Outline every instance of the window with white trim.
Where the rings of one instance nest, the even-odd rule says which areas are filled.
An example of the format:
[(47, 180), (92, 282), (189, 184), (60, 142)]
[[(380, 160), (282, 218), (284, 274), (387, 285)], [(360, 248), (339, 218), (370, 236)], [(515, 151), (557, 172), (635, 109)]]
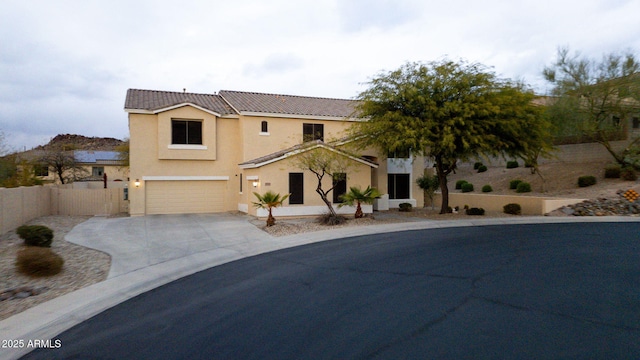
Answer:
[(388, 189), (389, 199), (410, 199), (410, 174), (388, 174)]
[(186, 120), (171, 120), (172, 130), (172, 140), (171, 144), (176, 145), (202, 145), (202, 121)]

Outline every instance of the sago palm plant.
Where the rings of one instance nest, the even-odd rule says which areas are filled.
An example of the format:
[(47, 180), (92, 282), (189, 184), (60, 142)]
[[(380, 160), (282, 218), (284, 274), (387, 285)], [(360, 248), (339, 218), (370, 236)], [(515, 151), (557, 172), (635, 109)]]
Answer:
[(258, 200), (257, 202), (253, 202), (253, 204), (256, 208), (268, 210), (268, 217), (266, 223), (268, 227), (275, 225), (275, 219), (272, 214), (272, 209), (282, 205), (284, 201), (288, 198), (290, 194), (281, 197), (281, 195), (268, 190), (263, 196), (255, 192), (254, 194)]
[(350, 187), (350, 191), (340, 197), (343, 202), (338, 206), (341, 207), (346, 205), (351, 206), (356, 205), (356, 209), (355, 218), (362, 218), (364, 215), (361, 207), (361, 203), (372, 204), (376, 198), (380, 197), (380, 192), (376, 189), (369, 186), (363, 191), (359, 186)]

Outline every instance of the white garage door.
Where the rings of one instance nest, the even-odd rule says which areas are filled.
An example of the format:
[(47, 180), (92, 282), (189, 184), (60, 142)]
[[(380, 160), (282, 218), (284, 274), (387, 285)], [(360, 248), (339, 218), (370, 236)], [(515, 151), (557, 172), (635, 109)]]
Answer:
[(207, 213), (220, 212), (224, 211), (224, 198), (227, 181), (201, 181), (146, 181), (146, 214), (173, 214), (196, 213)]

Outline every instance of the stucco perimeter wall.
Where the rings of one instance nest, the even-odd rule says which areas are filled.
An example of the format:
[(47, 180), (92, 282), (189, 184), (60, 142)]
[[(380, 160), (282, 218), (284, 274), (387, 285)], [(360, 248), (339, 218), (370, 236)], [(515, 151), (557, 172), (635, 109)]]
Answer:
[(5, 188), (0, 188), (0, 234), (10, 231), (31, 220), (43, 216), (51, 215), (51, 194), (49, 186), (33, 186), (31, 187)]
[[(542, 197), (507, 195), (468, 194), (456, 193), (449, 193), (449, 205), (453, 208), (457, 206), (462, 210), (465, 206), (482, 208), (490, 212), (503, 212), (504, 205), (511, 203), (515, 203), (520, 204), (522, 211), (522, 215), (543, 215), (564, 206), (579, 203), (586, 199), (567, 199)], [(440, 194), (436, 194), (434, 202), (438, 208), (441, 203)]]

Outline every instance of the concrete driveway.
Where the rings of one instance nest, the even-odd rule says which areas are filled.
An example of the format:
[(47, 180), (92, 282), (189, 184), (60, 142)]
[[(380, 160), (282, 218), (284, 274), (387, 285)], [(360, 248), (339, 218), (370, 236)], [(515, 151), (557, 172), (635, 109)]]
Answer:
[(225, 214), (154, 215), (141, 217), (105, 218), (93, 218), (77, 226), (65, 236), (66, 240), (83, 246), (99, 250), (111, 255), (112, 261), (108, 278), (117, 277), (144, 268), (193, 255), (208, 252), (215, 252), (217, 258), (228, 256), (230, 260), (254, 254), (256, 250), (268, 249), (273, 244), (272, 237), (251, 224), (246, 216), (223, 213)]

